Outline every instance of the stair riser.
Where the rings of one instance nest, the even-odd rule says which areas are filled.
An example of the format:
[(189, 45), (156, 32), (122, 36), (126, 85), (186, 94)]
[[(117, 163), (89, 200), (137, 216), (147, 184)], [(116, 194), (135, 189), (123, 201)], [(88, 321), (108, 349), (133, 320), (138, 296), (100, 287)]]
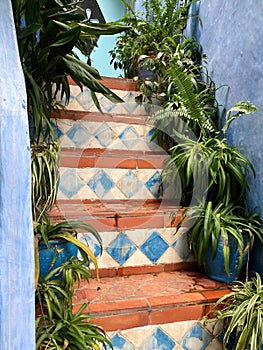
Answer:
[(76, 169), (72, 168), (65, 168), (61, 167), (60, 170), (61, 177), (57, 199), (62, 200), (69, 199), (74, 200), (83, 200), (87, 199), (92, 200), (117, 200), (136, 199), (140, 200), (155, 199), (160, 197), (160, 191), (159, 187), (161, 182), (161, 169), (131, 169), (97, 168), (80, 168)]
[(59, 141), (62, 148), (77, 147), (81, 149), (85, 149), (89, 148), (98, 149), (116, 150), (131, 150), (164, 152), (156, 143), (150, 141), (153, 133), (153, 127), (149, 125), (143, 125), (131, 123), (134, 120), (128, 120), (129, 123), (119, 122), (105, 122), (103, 115), (98, 115), (97, 121), (81, 119), (80, 120), (60, 119), (54, 120)]
[[(121, 90), (117, 89), (112, 89), (112, 91), (122, 99), (126, 103), (113, 103), (111, 102), (101, 94), (97, 94), (97, 97), (100, 104), (101, 111), (104, 113), (108, 113), (138, 115), (149, 115), (149, 106), (146, 104), (139, 104), (135, 102), (135, 98), (141, 94), (137, 91), (129, 91)], [(69, 103), (67, 106), (68, 110), (80, 111), (97, 112), (98, 110), (94, 104), (89, 91), (86, 87), (81, 92), (78, 86), (71, 85), (71, 89), (70, 90), (71, 94)], [(160, 106), (156, 106), (153, 110), (158, 110)], [(64, 101), (61, 102), (63, 105)]]
[(89, 244), (97, 257), (100, 269), (118, 269), (122, 267), (128, 268), (139, 267), (142, 274), (145, 267), (156, 266), (161, 265), (178, 264), (194, 262), (188, 248), (186, 235), (182, 230), (175, 234), (175, 228), (156, 229), (152, 229), (123, 230), (120, 232), (116, 231), (108, 232), (100, 232), (103, 242), (103, 252), (100, 256), (100, 247), (90, 233), (79, 234), (79, 239)]
[(193, 350), (197, 349), (206, 350), (223, 350), (222, 344), (218, 339), (221, 329), (217, 326), (213, 331), (211, 328), (207, 328), (197, 320), (196, 320), (167, 323), (156, 325), (150, 325), (142, 327), (138, 327), (124, 330), (120, 330), (116, 332), (108, 332), (108, 335), (113, 345), (114, 349), (123, 350), (157, 350), (161, 349), (172, 350)]

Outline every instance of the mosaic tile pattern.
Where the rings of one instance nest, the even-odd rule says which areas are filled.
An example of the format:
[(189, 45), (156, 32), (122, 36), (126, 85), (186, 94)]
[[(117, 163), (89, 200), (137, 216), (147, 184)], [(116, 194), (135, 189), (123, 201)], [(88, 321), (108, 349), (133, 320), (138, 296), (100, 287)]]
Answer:
[(100, 232), (103, 242), (103, 251), (101, 255), (100, 248), (98, 244), (90, 234), (80, 235), (79, 239), (84, 240), (84, 238), (95, 253), (100, 268), (117, 268), (121, 266), (129, 267), (134, 266), (147, 266), (159, 264), (179, 263), (185, 261), (193, 261), (189, 251), (186, 234), (182, 230), (175, 234), (175, 229), (171, 228), (164, 229), (144, 229), (126, 230), (122, 232)]
[(117, 199), (121, 200), (126, 199), (154, 199), (160, 197), (159, 188), (161, 180), (160, 174), (162, 169), (136, 169), (132, 170), (124, 169), (115, 169), (78, 168), (65, 168), (61, 167), (60, 172), (61, 176), (58, 194), (58, 199), (91, 199), (89, 200)]
[[(116, 113), (141, 114), (141, 115), (149, 113), (149, 104), (139, 104), (135, 101), (135, 97), (139, 95), (141, 92), (119, 90), (115, 90), (111, 90), (122, 99), (125, 103), (113, 103), (101, 94), (96, 94), (101, 107), (101, 110), (106, 113)], [(70, 100), (67, 108), (71, 110), (96, 112), (98, 111), (92, 100), (89, 90), (85, 87), (82, 92), (78, 86), (73, 86), (73, 84), (70, 88)], [(151, 110), (153, 111), (153, 106), (151, 106)], [(157, 105), (155, 109), (159, 108)], [(64, 101), (61, 102), (64, 104)]]
[(215, 330), (204, 327), (203, 323), (196, 321), (186, 321), (184, 322), (179, 322), (160, 325), (142, 327), (131, 329), (110, 333), (108, 335), (111, 340), (114, 350), (222, 350), (223, 348), (221, 343), (217, 338), (219, 331), (218, 329)]
[(150, 125), (131, 124), (112, 122), (96, 122), (85, 120), (76, 120), (78, 121), (63, 119), (59, 119), (53, 122), (61, 147), (75, 147), (83, 149), (90, 148), (108, 149), (133, 150), (148, 151), (159, 150), (163, 151), (156, 143), (151, 141), (151, 137), (153, 133), (153, 127)]

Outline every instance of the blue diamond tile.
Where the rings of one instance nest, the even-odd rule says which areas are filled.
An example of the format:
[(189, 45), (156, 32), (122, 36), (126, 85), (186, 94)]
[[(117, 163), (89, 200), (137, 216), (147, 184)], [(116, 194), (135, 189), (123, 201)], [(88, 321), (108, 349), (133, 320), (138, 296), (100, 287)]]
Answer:
[(69, 198), (70, 198), (78, 192), (84, 185), (84, 184), (71, 169), (62, 175), (60, 180), (59, 189)]
[(85, 234), (81, 236), (80, 240), (88, 246), (92, 251), (95, 256), (96, 257), (97, 257), (102, 253), (100, 245), (99, 245), (97, 240), (90, 234)]
[(86, 128), (79, 124), (80, 123), (76, 124), (67, 132), (67, 136), (76, 144), (74, 145), (80, 146), (85, 142), (87, 141), (90, 135)]
[(186, 234), (182, 234), (173, 244), (172, 246), (181, 258), (185, 261), (189, 258), (190, 254), (189, 246), (187, 240)]
[(158, 260), (164, 253), (168, 248), (169, 246), (160, 236), (157, 232), (153, 232), (151, 235), (144, 243), (140, 248), (143, 253), (154, 263), (158, 261)]
[(118, 186), (119, 188), (124, 194), (127, 198), (131, 198), (140, 188), (142, 185), (141, 181), (139, 181), (132, 171), (128, 171), (122, 178), (118, 183)]
[(136, 248), (132, 242), (123, 234), (119, 234), (115, 240), (111, 242), (109, 246), (105, 249), (111, 257), (116, 261), (117, 261), (119, 265), (123, 265), (130, 257), (134, 252)]
[[(112, 345), (114, 350), (135, 350), (134, 346), (125, 339), (118, 334), (115, 334), (113, 338), (111, 340)], [(107, 345), (106, 349), (108, 350), (112, 349)]]
[(197, 349), (200, 350), (205, 350), (213, 339), (212, 335), (199, 325), (195, 324), (188, 333), (183, 339), (181, 344), (184, 350), (195, 350)]
[(119, 136), (120, 139), (128, 149), (130, 149), (138, 142), (139, 138), (139, 137), (136, 131), (130, 126), (126, 128)]
[(157, 328), (157, 329), (148, 339), (145, 344), (138, 349), (140, 350), (173, 350), (176, 344), (168, 335), (161, 330), (162, 329)]
[(153, 128), (149, 130), (145, 136), (146, 141), (147, 143), (151, 143), (152, 142), (151, 139), (155, 131), (155, 129)]
[(95, 137), (100, 143), (103, 147), (107, 147), (113, 140), (115, 136), (115, 134), (111, 128), (105, 124), (103, 124), (96, 132)]
[(102, 170), (103, 171), (99, 171), (96, 175), (92, 177), (88, 183), (88, 185), (98, 197), (99, 198), (103, 198), (111, 189), (114, 185), (114, 184), (107, 174)]
[(159, 172), (157, 170), (152, 176), (145, 184), (145, 185), (150, 192), (152, 193), (155, 198), (159, 198), (160, 194), (159, 191), (159, 187), (161, 183), (161, 176)]
[(88, 89), (84, 89), (76, 98), (78, 102), (82, 107), (83, 109), (87, 110), (93, 105), (93, 101), (89, 91)]
[(55, 123), (51, 122), (51, 124), (57, 138), (58, 140), (63, 134), (63, 133)]

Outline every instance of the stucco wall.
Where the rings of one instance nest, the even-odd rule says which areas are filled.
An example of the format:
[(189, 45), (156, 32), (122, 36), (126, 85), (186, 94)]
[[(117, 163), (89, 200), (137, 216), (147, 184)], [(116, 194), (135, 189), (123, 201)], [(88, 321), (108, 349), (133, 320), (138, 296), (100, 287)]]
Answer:
[(0, 53), (0, 350), (35, 350), (34, 307), (34, 283), (33, 232), (31, 219), (30, 168), (30, 152), (26, 105), (26, 94), (23, 75), (19, 58), (10, 0), (0, 0), (0, 40), (1, 44)]
[(199, 14), (203, 24), (203, 28), (199, 28), (198, 37), (203, 47), (204, 51), (208, 56), (208, 65), (210, 73), (217, 86), (228, 85), (228, 87), (221, 88), (218, 93), (218, 100), (228, 108), (241, 99), (248, 100), (256, 105), (260, 110), (252, 115), (243, 117), (233, 123), (228, 134), (229, 141), (234, 144), (243, 146), (242, 152), (247, 155), (252, 162), (256, 170), (256, 179), (251, 182), (251, 190), (248, 196), (248, 205), (251, 210), (257, 207), (263, 208), (263, 87), (263, 0), (257, 0), (251, 1), (243, 0), (201, 0), (199, 10)]

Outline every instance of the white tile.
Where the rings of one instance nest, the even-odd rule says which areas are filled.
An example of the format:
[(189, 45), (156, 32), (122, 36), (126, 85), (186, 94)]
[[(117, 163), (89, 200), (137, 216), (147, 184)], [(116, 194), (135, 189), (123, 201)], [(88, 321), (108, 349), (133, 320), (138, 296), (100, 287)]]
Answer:
[(171, 245), (176, 241), (175, 228), (166, 228), (161, 231), (161, 237), (170, 245)]
[(155, 326), (147, 326), (143, 327), (140, 327), (121, 331), (120, 334), (122, 336), (135, 346), (136, 350), (140, 348), (145, 342), (145, 340), (151, 336), (153, 334), (157, 327)]
[(160, 258), (158, 261), (158, 265), (159, 264), (167, 263), (165, 264), (172, 263), (176, 263), (184, 261), (182, 259), (176, 252), (172, 247), (169, 247)]
[(72, 140), (66, 135), (64, 135), (59, 139), (59, 143), (61, 147), (68, 148), (75, 148), (76, 146)]
[[(149, 238), (152, 233), (153, 229), (136, 229), (138, 230), (133, 230), (127, 231), (125, 232), (130, 240), (133, 242), (134, 242), (135, 245), (140, 246)], [(133, 210), (137, 210), (140, 208), (136, 208)]]
[(177, 322), (160, 325), (160, 328), (166, 332), (169, 336), (170, 337), (179, 343), (181, 343), (181, 342), (184, 337), (196, 323), (196, 321), (185, 321), (183, 322)]
[(152, 263), (141, 251), (137, 250), (136, 250), (129, 259), (125, 262), (123, 266), (127, 267), (128, 266), (147, 266), (152, 265)]
[(119, 267), (119, 264), (105, 251), (103, 251), (102, 255), (97, 258), (99, 269), (102, 268), (115, 268)]

